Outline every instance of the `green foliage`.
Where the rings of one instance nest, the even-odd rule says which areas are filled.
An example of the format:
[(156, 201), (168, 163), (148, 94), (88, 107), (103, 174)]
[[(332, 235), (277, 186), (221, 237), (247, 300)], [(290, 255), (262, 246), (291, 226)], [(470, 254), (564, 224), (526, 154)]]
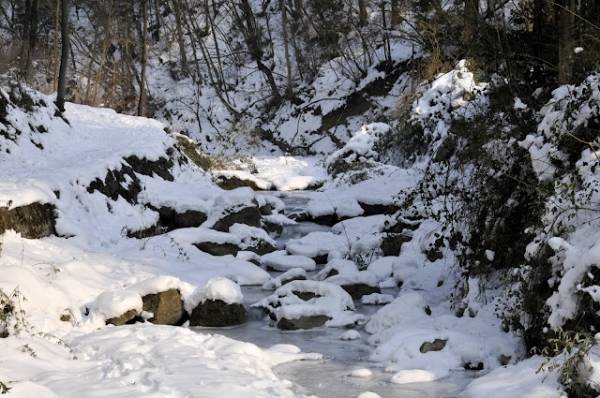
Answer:
[(181, 150), (186, 156), (190, 161), (202, 169), (206, 171), (216, 168), (220, 167), (223, 163), (218, 160), (203, 153), (195, 142), (187, 137), (182, 135), (177, 135), (177, 144)]
[(598, 393), (595, 388), (600, 386), (590, 386), (587, 379), (591, 370), (588, 362), (587, 357), (595, 342), (594, 337), (589, 333), (581, 333), (573, 331), (562, 330), (550, 333), (550, 337), (547, 340), (548, 344), (545, 348), (541, 350), (541, 354), (549, 358), (542, 365), (538, 371), (554, 371), (558, 370), (559, 376), (559, 380), (568, 392), (569, 396), (579, 398), (596, 397)]

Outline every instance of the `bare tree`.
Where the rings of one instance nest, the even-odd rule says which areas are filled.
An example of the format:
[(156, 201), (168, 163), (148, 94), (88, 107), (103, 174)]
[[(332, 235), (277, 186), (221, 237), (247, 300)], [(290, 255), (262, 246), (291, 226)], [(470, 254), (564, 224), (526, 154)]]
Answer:
[(59, 73), (57, 92), (56, 105), (61, 113), (65, 111), (64, 107), (66, 90), (66, 78), (69, 59), (69, 52), (70, 42), (68, 22), (69, 20), (69, 7), (68, 0), (61, 0), (61, 59)]
[(141, 48), (141, 70), (139, 80), (139, 90), (140, 90), (138, 103), (137, 108), (137, 112), (138, 116), (143, 116), (145, 113), (146, 95), (146, 91), (145, 87), (146, 83), (147, 49), (147, 31), (148, 27), (147, 14), (147, 0), (141, 0), (141, 12), (142, 22), (140, 42)]

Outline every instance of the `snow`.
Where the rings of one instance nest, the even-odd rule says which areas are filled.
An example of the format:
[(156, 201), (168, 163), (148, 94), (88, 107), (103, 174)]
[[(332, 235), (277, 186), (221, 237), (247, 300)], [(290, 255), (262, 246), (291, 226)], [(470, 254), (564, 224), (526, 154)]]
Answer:
[(361, 339), (361, 336), (359, 332), (355, 330), (348, 330), (339, 336), (339, 339), (344, 341), (348, 341), (357, 340)]
[(372, 293), (373, 294), (366, 295), (361, 297), (361, 303), (364, 304), (378, 305), (387, 304), (391, 303), (394, 299), (394, 297), (393, 296), (388, 294)]
[(378, 394), (373, 392), (367, 391), (368, 392), (364, 392), (359, 395), (358, 398), (380, 398), (382, 397)]
[[(314, 355), (286, 352), (277, 348), (263, 350), (251, 344), (239, 342), (217, 335), (202, 334), (183, 328), (142, 324), (113, 328), (109, 328), (66, 339), (67, 346), (60, 346), (41, 338), (33, 338), (26, 340), (10, 339), (6, 341), (3, 354), (11, 364), (10, 368), (3, 370), (3, 376), (12, 381), (11, 397), (30, 397), (35, 393), (45, 397), (108, 396), (165, 397), (195, 396), (262, 397), (295, 397), (290, 384), (278, 379), (271, 370), (274, 366), (291, 360), (316, 359)], [(35, 352), (35, 357), (19, 352), (19, 346), (25, 343)]]
[(349, 163), (353, 161), (358, 160), (377, 157), (377, 153), (375, 149), (376, 144), (387, 134), (390, 132), (390, 126), (384, 123), (373, 123), (362, 126), (360, 130), (354, 133), (351, 139), (347, 142), (343, 148), (331, 154), (326, 161), (327, 165), (331, 165), (337, 161), (342, 160)]
[(348, 251), (348, 245), (347, 240), (343, 237), (329, 232), (315, 231), (297, 239), (292, 239), (287, 242), (285, 248), (287, 252), (293, 255), (298, 255), (312, 258), (323, 255), (331, 256), (331, 258), (338, 258)]
[(285, 283), (282, 282), (289, 281), (295, 279), (307, 279), (307, 274), (305, 268), (292, 268), (278, 276), (266, 282), (261, 287), (266, 290), (274, 290), (280, 287)]
[(402, 370), (394, 374), (391, 379), (391, 382), (395, 384), (405, 384), (410, 383), (429, 382), (434, 381), (442, 377), (448, 376), (445, 374), (436, 374), (430, 371), (418, 369), (409, 369), (405, 370)]
[(374, 374), (373, 373), (370, 369), (366, 368), (360, 368), (352, 371), (350, 374), (351, 377), (362, 378), (368, 378), (372, 376)]
[(544, 362), (544, 358), (535, 355), (534, 357), (524, 360), (514, 365), (499, 368), (475, 380), (468, 385), (464, 393), (465, 398), (475, 398), (498, 397), (504, 396), (508, 397), (533, 398), (566, 398), (566, 394), (562, 393), (559, 388), (558, 377), (556, 373), (545, 370), (539, 371)]
[(308, 257), (299, 255), (288, 255), (286, 251), (282, 250), (266, 254), (261, 257), (261, 263), (266, 266), (278, 271), (287, 271), (295, 268), (299, 268), (308, 271), (312, 271), (316, 269), (316, 265), (315, 261)]

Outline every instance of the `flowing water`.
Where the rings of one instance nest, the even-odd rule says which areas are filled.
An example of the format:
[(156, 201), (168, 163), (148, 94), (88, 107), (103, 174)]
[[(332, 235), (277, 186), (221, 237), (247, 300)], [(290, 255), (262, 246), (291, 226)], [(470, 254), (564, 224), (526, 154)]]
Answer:
[[(303, 352), (316, 352), (323, 355), (323, 359), (318, 361), (298, 361), (277, 366), (274, 370), (279, 377), (293, 382), (298, 392), (315, 395), (321, 398), (354, 398), (366, 391), (376, 392), (383, 398), (401, 397), (406, 398), (447, 398), (456, 397), (473, 378), (466, 372), (454, 372), (442, 381), (399, 385), (389, 382), (393, 373), (386, 372), (382, 364), (368, 361), (372, 347), (367, 344), (368, 334), (361, 331), (361, 340), (343, 341), (338, 338), (347, 329), (329, 328), (321, 328), (297, 331), (282, 331), (270, 325), (261, 311), (249, 309), (248, 322), (238, 327), (223, 329), (208, 329), (212, 333), (217, 333), (238, 340), (253, 343), (260, 347), (267, 348), (276, 344), (292, 344), (299, 347)], [(311, 223), (298, 223), (297, 225), (286, 227), (277, 241), (282, 247), (287, 240), (305, 235), (315, 230), (326, 230), (330, 228)], [(281, 198), (286, 205), (286, 214), (303, 210), (309, 198), (301, 193), (281, 194)], [(256, 287), (243, 287), (244, 297), (247, 307), (273, 292)], [(369, 316), (381, 306), (363, 305), (357, 302), (357, 311)], [(349, 376), (352, 371), (361, 368), (368, 368), (373, 374), (367, 378), (360, 378)], [(397, 294), (395, 290), (383, 293)]]

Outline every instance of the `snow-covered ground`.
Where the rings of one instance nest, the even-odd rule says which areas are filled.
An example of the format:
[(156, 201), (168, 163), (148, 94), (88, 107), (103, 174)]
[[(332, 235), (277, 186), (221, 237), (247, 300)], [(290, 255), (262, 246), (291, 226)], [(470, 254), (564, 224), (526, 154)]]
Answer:
[[(259, 285), (268, 290), (256, 306), (268, 310), (274, 322), (317, 316), (324, 328), (352, 326), (354, 333), (336, 329), (333, 339), (348, 348), (362, 343), (361, 367), (349, 373), (355, 379), (376, 377), (390, 389), (413, 383), (443, 382), (454, 374), (486, 375), (466, 386), (467, 397), (480, 398), (503, 390), (510, 379), (514, 397), (559, 396), (556, 373), (536, 374), (539, 359), (518, 362), (526, 356), (519, 338), (504, 331), (494, 312), (494, 291), (478, 291), (478, 280), (470, 279), (468, 308), (458, 317), (449, 300), (458, 277), (451, 255), (428, 259), (420, 244), (440, 227), (430, 219), (415, 225), (398, 255), (384, 255), (381, 246), (399, 194), (415, 185), (422, 170), (420, 163), (407, 170), (377, 162), (373, 135), (387, 134), (388, 129), (380, 124), (365, 126), (348, 145), (328, 158), (255, 157), (256, 171), (214, 171), (257, 180), (259, 185), (284, 191), (321, 186), (317, 191), (303, 192), (295, 210), (314, 222), (325, 216), (335, 224), (330, 228), (305, 228), (281, 215), (283, 203), (274, 196), (244, 188), (224, 191), (212, 182), (212, 176), (186, 159), (161, 124), (153, 120), (120, 115), (113, 111), (68, 104), (66, 115), (69, 124), (54, 116), (52, 107), (40, 106), (29, 112), (12, 105), (7, 116), (16, 138), (2, 141), (0, 180), (0, 206), (11, 209), (39, 203), (55, 206), (56, 235), (31, 240), (14, 231), (6, 231), (0, 238), (0, 290), (8, 295), (15, 308), (7, 324), (11, 336), (1, 340), (0, 379), (14, 396), (100, 397), (109, 396), (288, 397), (301, 396), (305, 393), (272, 369), (290, 361), (321, 359), (320, 353), (303, 353), (295, 346), (276, 344), (260, 347), (201, 330), (145, 323), (121, 326), (105, 325), (108, 320), (131, 310), (143, 319), (152, 319), (143, 309), (143, 296), (177, 289), (187, 313), (203, 302), (221, 302), (228, 305), (255, 304), (244, 299), (244, 286)], [(131, 232), (150, 230), (161, 218), (161, 208), (180, 214), (191, 211), (204, 214), (202, 221), (133, 238)], [(235, 211), (250, 208), (256, 225), (222, 222)], [(263, 221), (278, 220), (285, 226), (278, 242), (263, 229)], [(212, 255), (197, 245), (204, 243), (237, 250), (237, 254)], [(368, 165), (367, 170), (331, 172), (333, 165), (354, 167), (356, 163)], [(253, 254), (259, 242), (274, 253)], [(155, 163), (127, 172), (143, 159)], [(353, 300), (350, 292), (362, 296), (361, 289), (369, 290), (361, 300)], [(318, 363), (313, 368), (324, 371), (332, 362)], [(298, 332), (289, 340), (311, 338)], [(47, 132), (35, 133), (37, 125), (45, 126)], [(295, 229), (299, 236), (289, 236), (286, 228)], [(442, 397), (448, 390), (429, 390)], [(318, 261), (327, 263), (317, 273)]]

